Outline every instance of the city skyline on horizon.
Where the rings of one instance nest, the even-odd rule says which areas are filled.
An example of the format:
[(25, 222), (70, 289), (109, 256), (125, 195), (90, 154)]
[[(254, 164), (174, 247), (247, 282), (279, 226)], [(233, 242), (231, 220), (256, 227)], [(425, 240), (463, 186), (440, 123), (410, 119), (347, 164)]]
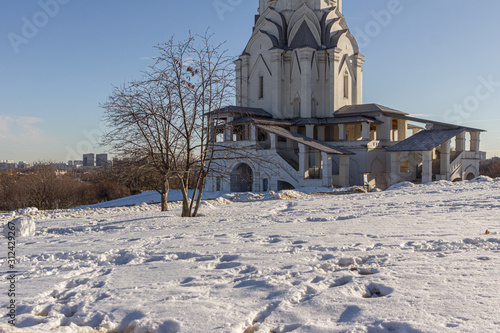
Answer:
[[(154, 44), (168, 40), (174, 34), (181, 40), (190, 29), (195, 33), (203, 32), (209, 25), (218, 42), (227, 40), (227, 48), (236, 57), (243, 49), (253, 26), (253, 14), (257, 14), (258, 0), (233, 4), (223, 0), (198, 4), (199, 15), (179, 4), (125, 2), (121, 7), (92, 0), (84, 4), (65, 0), (42, 0), (28, 4), (14, 2), (1, 4), (0, 28), (2, 52), (0, 59), (5, 75), (0, 80), (0, 100), (4, 101), (0, 115), (0, 160), (29, 161), (68, 161), (89, 152), (111, 151), (107, 148), (97, 148), (98, 137), (106, 130), (102, 124), (103, 110), (99, 108), (111, 92), (111, 87), (140, 77), (140, 73), (152, 62)], [(495, 39), (498, 26), (494, 13), (500, 9), (500, 4), (483, 2), (483, 6), (467, 7), (464, 0), (433, 2), (426, 0), (417, 3), (406, 0), (344, 1), (344, 14), (365, 58), (365, 103), (373, 102), (438, 121), (457, 123), (487, 130), (482, 136), (482, 150), (488, 152), (488, 157), (500, 156), (500, 132), (496, 126), (500, 121), (496, 111), (500, 106), (500, 70), (491, 55), (500, 53), (500, 45)], [(467, 29), (462, 24), (468, 19)]]

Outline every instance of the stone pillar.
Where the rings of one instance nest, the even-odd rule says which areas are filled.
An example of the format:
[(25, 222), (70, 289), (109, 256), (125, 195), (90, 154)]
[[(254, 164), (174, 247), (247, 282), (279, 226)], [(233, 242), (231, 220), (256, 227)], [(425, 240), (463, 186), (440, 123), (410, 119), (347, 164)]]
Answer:
[(314, 139), (314, 131), (315, 125), (309, 124), (304, 126), (307, 128), (306, 129), (306, 136), (310, 138)]
[(322, 182), (323, 186), (328, 186), (326, 187), (332, 186), (332, 155), (324, 152), (321, 152), (322, 164)]
[(400, 153), (398, 152), (392, 152), (390, 153), (391, 163), (391, 185), (397, 184), (400, 180), (400, 169), (401, 165), (400, 158)]
[(448, 140), (441, 145), (440, 167), (441, 180), (450, 180), (450, 140)]
[(476, 131), (470, 133), (471, 137), (470, 147), (470, 151), (475, 152), (479, 152), (480, 150), (480, 132)]
[(457, 135), (456, 140), (456, 146), (457, 154), (458, 154), (466, 150), (466, 143), (465, 145), (466, 139), (466, 133), (465, 131)]
[(399, 119), (397, 120), (398, 124), (398, 141), (402, 141), (407, 139), (408, 124), (406, 120), (402, 119)]
[(339, 166), (339, 183), (338, 185), (342, 187), (346, 187), (350, 186), (350, 182), (349, 179), (350, 175), (349, 173), (350, 169), (349, 168), (350, 156), (348, 155), (340, 155), (339, 157), (340, 161)]
[(283, 116), (282, 103), (282, 92), (281, 88), (282, 86), (281, 82), (282, 74), (282, 56), (283, 50), (277, 49), (271, 49), (271, 55), (272, 89), (270, 89), (272, 96), (272, 110), (274, 111), (278, 118), (280, 118)]
[(257, 129), (254, 124), (249, 124), (249, 140), (256, 143), (257, 137), (256, 133)]
[[(308, 158), (308, 169), (312, 167), (317, 167), (318, 160), (320, 159), (318, 155), (319, 151), (316, 150), (309, 147), (306, 147)], [(314, 131), (315, 125), (305, 125), (306, 129), (306, 136), (310, 138), (314, 139)]]
[(271, 145), (271, 151), (276, 152), (277, 148), (277, 135), (273, 133), (269, 133)]
[(354, 54), (354, 63), (356, 75), (355, 89), (353, 89), (353, 104), (363, 104), (363, 65), (365, 61), (362, 59), (365, 57), (360, 54), (356, 54), (355, 56)]
[(338, 73), (340, 68), (341, 54), (342, 50), (339, 48), (335, 48), (333, 49), (329, 49), (328, 52), (330, 68), (329, 69), (329, 89), (328, 93), (330, 97), (329, 106), (330, 104), (329, 110), (334, 111), (338, 110), (341, 106), (338, 95), (341, 90), (336, 88), (340, 86), (338, 80), (339, 75)]
[(299, 50), (299, 57), (301, 69), (301, 83), (300, 94), (301, 104), (300, 117), (305, 118), (309, 118), (313, 115), (311, 114), (312, 82), (312, 70), (311, 66), (312, 58), (315, 50), (309, 47), (306, 47)]
[(241, 57), (240, 55), (241, 63), (241, 92), (240, 96), (241, 100), (241, 106), (249, 106), (248, 83), (249, 85), (249, 64), (250, 56), (248, 55), (242, 55)]
[(241, 59), (237, 59), (239, 60), (234, 61), (235, 66), (236, 82), (236, 105), (241, 107), (242, 103), (242, 63)]
[(340, 124), (338, 125), (339, 131), (339, 141), (346, 141), (346, 124)]
[(305, 145), (298, 143), (299, 149), (299, 178), (302, 182), (306, 177), (307, 179), (307, 175), (309, 167), (309, 161), (307, 148)]
[(233, 120), (233, 118), (232, 117), (228, 117), (226, 121), (225, 131), (225, 135), (224, 140), (225, 142), (232, 141), (233, 141), (233, 129), (232, 124), (230, 124)]
[(363, 122), (362, 125), (362, 140), (365, 141), (370, 141), (370, 124), (365, 122)]
[(387, 116), (382, 116), (377, 119), (377, 120), (382, 121), (382, 124), (377, 125), (377, 140), (381, 141), (382, 142), (387, 142), (391, 141), (392, 120), (392, 118)]
[(428, 183), (432, 182), (432, 160), (433, 150), (429, 150), (431, 151), (423, 151), (422, 154), (422, 184)]

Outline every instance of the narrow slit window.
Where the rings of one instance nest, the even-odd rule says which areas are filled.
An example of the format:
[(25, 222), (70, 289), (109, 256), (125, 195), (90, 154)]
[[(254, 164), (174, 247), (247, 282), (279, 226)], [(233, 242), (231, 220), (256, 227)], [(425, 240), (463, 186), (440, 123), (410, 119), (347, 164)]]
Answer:
[(344, 98), (348, 98), (349, 96), (349, 78), (347, 72), (344, 76)]
[(259, 76), (259, 99), (265, 98), (264, 97), (264, 80), (263, 76)]

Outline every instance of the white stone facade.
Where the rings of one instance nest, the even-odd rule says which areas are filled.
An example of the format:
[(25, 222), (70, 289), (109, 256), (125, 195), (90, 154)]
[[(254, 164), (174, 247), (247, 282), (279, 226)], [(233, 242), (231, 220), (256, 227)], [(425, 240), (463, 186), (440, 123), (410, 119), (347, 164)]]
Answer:
[(342, 14), (342, 2), (323, 0), (260, 0), (259, 12), (252, 36), (243, 53), (235, 62), (236, 70), (237, 105), (211, 112), (224, 122), (211, 128), (218, 138), (219, 160), (207, 183), (208, 190), (241, 191), (263, 191), (306, 186), (339, 186), (362, 185), (365, 175), (372, 186), (384, 188), (403, 180), (422, 182), (444, 179), (450, 180), (467, 179), (478, 175), (480, 157), (479, 144), (480, 130), (411, 117), (406, 113), (376, 104), (363, 104), (363, 58)]

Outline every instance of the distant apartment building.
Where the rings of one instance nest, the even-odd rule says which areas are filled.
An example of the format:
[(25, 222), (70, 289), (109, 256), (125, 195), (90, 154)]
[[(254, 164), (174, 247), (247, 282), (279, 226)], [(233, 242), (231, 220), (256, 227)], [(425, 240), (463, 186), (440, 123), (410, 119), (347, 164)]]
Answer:
[(99, 167), (107, 167), (108, 165), (108, 154), (104, 153), (102, 154), (97, 154), (96, 157), (96, 166)]
[(68, 167), (72, 168), (75, 167), (75, 168), (83, 166), (83, 161), (81, 160), (69, 160), (67, 163)]
[(95, 154), (91, 153), (88, 153), (83, 155), (83, 166), (86, 167), (94, 167), (95, 165)]
[(29, 169), (32, 165), (32, 164), (25, 161), (22, 161), (18, 162), (18, 168), (21, 169)]
[(0, 169), (4, 169), (17, 168), (17, 164), (12, 160), (0, 160)]

